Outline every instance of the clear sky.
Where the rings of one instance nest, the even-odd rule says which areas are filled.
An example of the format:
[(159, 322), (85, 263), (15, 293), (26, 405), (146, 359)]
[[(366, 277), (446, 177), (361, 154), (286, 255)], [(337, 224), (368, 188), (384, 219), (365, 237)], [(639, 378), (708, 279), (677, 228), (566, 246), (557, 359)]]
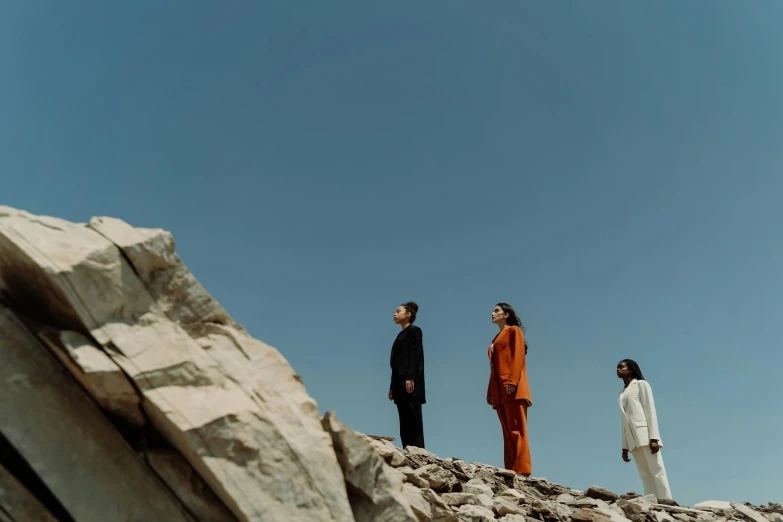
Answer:
[(484, 403), (488, 376), (487, 347), (496, 331), (489, 314), (498, 300), (513, 303), (528, 328), (528, 371), (534, 402), (529, 418), (534, 474), (581, 490), (596, 483), (619, 493), (642, 489), (634, 465), (621, 462), (616, 363), (624, 357), (637, 360), (654, 391), (674, 499), (689, 504), (708, 499), (766, 502), (783, 500), (781, 333), (783, 307), (783, 1), (602, 1), (527, 2), (207, 1), (47, 2), (4, 2), (0, 8), (0, 203), (81, 222), (95, 215), (115, 215), (135, 225), (172, 230), (182, 257), (205, 286), (252, 334), (282, 350), (323, 410), (334, 410), (347, 424), (366, 433), (399, 436), (396, 408), (386, 399), (395, 307), (405, 300), (417, 300), (425, 350), (428, 402), (424, 408), (426, 446), (441, 456), (502, 465), (502, 436), (496, 414)]

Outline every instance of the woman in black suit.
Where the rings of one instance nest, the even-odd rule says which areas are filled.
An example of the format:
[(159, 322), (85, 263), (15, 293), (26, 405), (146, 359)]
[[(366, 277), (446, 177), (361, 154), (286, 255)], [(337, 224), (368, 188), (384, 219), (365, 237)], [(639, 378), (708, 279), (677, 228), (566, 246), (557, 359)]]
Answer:
[(389, 400), (393, 400), (398, 410), (400, 426), (401, 443), (403, 447), (412, 446), (424, 448), (424, 443), (422, 413), (422, 404), (426, 403), (425, 388), (423, 343), (421, 329), (413, 324), (416, 318), (418, 306), (415, 302), (408, 302), (399, 306), (394, 313), (394, 322), (400, 325), (402, 330), (395, 339), (391, 353), (390, 363), (392, 371), (391, 380), (388, 396)]

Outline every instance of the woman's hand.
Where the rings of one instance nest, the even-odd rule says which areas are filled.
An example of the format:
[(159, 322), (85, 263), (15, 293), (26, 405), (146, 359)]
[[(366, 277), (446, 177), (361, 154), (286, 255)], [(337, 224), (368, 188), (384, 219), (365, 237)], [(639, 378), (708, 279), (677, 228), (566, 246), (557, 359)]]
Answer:
[(660, 445), (659, 441), (655, 439), (651, 439), (650, 442), (649, 446), (652, 454), (655, 454), (659, 452), (661, 448)]
[(405, 384), (407, 393), (412, 393), (414, 390), (414, 380), (408, 379)]
[(622, 452), (622, 458), (624, 462), (630, 462), (631, 460), (629, 456), (629, 450), (625, 449), (623, 449)]
[(514, 394), (516, 391), (517, 387), (516, 385), (508, 384), (505, 386), (505, 390), (508, 395)]
[(388, 392), (388, 398), (390, 401), (393, 400), (393, 390), (390, 389)]

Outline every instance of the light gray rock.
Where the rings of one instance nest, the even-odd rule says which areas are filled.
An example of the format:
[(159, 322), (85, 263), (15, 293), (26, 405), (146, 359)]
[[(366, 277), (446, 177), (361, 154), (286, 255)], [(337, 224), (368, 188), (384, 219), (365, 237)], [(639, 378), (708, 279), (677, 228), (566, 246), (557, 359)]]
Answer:
[(493, 511), (499, 515), (499, 516), (503, 516), (509, 514), (515, 514), (524, 515), (526, 511), (520, 508), (518, 503), (507, 499), (503, 497), (495, 497), (493, 500)]
[(343, 471), (349, 494), (351, 506), (356, 522), (373, 522), (378, 521), (411, 522), (419, 519), (410, 506), (411, 487), (404, 489), (403, 474), (387, 465), (363, 435), (349, 428), (339, 421), (331, 411), (323, 417), (323, 428), (331, 435), (337, 457)]
[(422, 495), (422, 490), (406, 482), (403, 486), (403, 493), (407, 499), (414, 514), (419, 522), (432, 522), (432, 508), (430, 504)]
[(565, 504), (571, 504), (576, 501), (576, 499), (572, 494), (568, 493), (564, 493), (557, 496), (556, 501)]
[(439, 496), (445, 504), (449, 506), (458, 506), (467, 504), (470, 505), (475, 505), (477, 501), (475, 494), (467, 492), (458, 492), (454, 493), (444, 493)]
[(27, 325), (60, 361), (101, 407), (109, 414), (136, 428), (142, 427), (146, 422), (141, 410), (141, 400), (133, 385), (117, 364), (100, 348), (88, 338), (79, 332), (57, 330), (38, 323)]
[(406, 454), (389, 441), (370, 437), (366, 437), (379, 454), (381, 456), (386, 459), (391, 466), (397, 468), (405, 466), (407, 462)]
[(611, 518), (608, 516), (602, 513), (588, 509), (581, 508), (574, 511), (571, 518), (575, 522), (611, 522)]
[(428, 482), (430, 488), (436, 491), (450, 491), (458, 482), (458, 481), (452, 472), (443, 468), (436, 464), (430, 464), (415, 470), (415, 474), (422, 479)]
[(732, 508), (731, 503), (727, 501), (711, 500), (700, 502), (694, 505), (694, 509), (708, 511), (729, 511), (733, 510), (733, 506)]
[(149, 465), (190, 513), (199, 522), (236, 522), (234, 515), (227, 509), (185, 459), (177, 453), (169, 450), (150, 450), (143, 453), (145, 459)]
[(475, 504), (489, 509), (493, 509), (494, 503), (493, 499), (491, 496), (484, 494), (479, 494), (475, 498), (476, 500)]
[(0, 286), (22, 312), (48, 325), (87, 333), (132, 380), (141, 393), (145, 418), (177, 449), (241, 522), (252, 522), (271, 519), (343, 521), (351, 519), (351, 510), (329, 436), (321, 428), (317, 404), (308, 396), (300, 379), (278, 351), (248, 336), (203, 289), (176, 255), (170, 234), (160, 230), (136, 229), (121, 221), (108, 218), (95, 218), (86, 226), (0, 207)]
[(638, 502), (632, 501), (637, 499), (628, 500), (620, 499), (616, 505), (622, 509), (626, 517), (633, 522), (641, 522), (646, 519), (646, 514), (652, 508), (652, 504), (646, 501)]
[(0, 513), (6, 513), (11, 521), (32, 522), (57, 522), (54, 516), (7, 470), (0, 464), (0, 509)]
[(56, 359), (10, 310), (0, 305), (0, 352), (2, 356), (0, 367), (0, 420), (0, 432), (21, 455), (73, 518), (79, 522), (104, 522), (108, 520), (121, 520), (129, 522), (146, 522), (158, 520), (186, 522), (188, 518), (176, 499), (168, 493), (162, 483), (125, 441), (78, 384), (67, 373)]
[(423, 498), (429, 502), (432, 510), (432, 514), (433, 522), (457, 522), (457, 518), (453, 507), (448, 506), (432, 489), (424, 489), (422, 493)]
[(653, 517), (654, 515), (656, 521), (659, 522), (674, 522), (675, 519), (668, 513), (664, 511), (653, 511)]
[(541, 520), (552, 522), (557, 521), (566, 521), (570, 519), (573, 511), (567, 506), (554, 502), (535, 499), (530, 501), (530, 505), (533, 513)]
[(593, 509), (610, 517), (612, 522), (630, 522), (628, 518), (625, 516), (625, 512), (619, 507), (616, 505), (612, 505), (607, 508), (599, 507)]
[(417, 475), (414, 469), (408, 466), (403, 466), (396, 469), (403, 475), (405, 481), (417, 487), (422, 488), (429, 488), (429, 482)]
[(455, 460), (453, 463), (455, 470), (461, 473), (469, 480), (475, 477), (475, 467), (473, 464), (469, 464), (463, 461), (459, 460)]
[(463, 485), (463, 490), (477, 495), (483, 494), (492, 497), (493, 495), (493, 491), (491, 487), (486, 484), (480, 479), (474, 478), (469, 481)]
[(783, 522), (783, 514), (782, 514), (775, 512), (772, 512), (768, 513), (764, 513), (764, 515), (762, 515), (770, 521), (768, 522)]
[(673, 506), (662, 504), (657, 503), (652, 505), (652, 509), (665, 511), (669, 513), (676, 513), (685, 514), (693, 517), (697, 517), (699, 515), (704, 513), (701, 511), (679, 506)]
[(736, 502), (731, 502), (731, 506), (740, 514), (745, 518), (753, 522), (769, 522), (767, 518), (757, 511), (743, 504)]
[(490, 509), (476, 505), (462, 505), (457, 514), (458, 520), (466, 522), (495, 522), (495, 513)]
[(527, 520), (525, 516), (516, 514), (509, 514), (499, 518), (500, 522), (527, 522)]
[(563, 502), (572, 507), (589, 509), (600, 508), (607, 508), (610, 506), (606, 501), (594, 498), (587, 497), (583, 498), (577, 499), (571, 502)]
[(516, 489), (508, 488), (497, 495), (501, 497), (504, 497), (517, 503), (518, 504), (523, 502), (526, 500), (526, 496), (522, 493)]

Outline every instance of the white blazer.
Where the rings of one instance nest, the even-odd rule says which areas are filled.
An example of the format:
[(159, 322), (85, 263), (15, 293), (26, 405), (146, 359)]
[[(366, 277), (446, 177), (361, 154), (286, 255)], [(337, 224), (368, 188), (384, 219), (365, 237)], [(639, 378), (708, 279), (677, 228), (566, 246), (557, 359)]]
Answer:
[(620, 407), (622, 431), (622, 449), (632, 451), (637, 447), (648, 446), (651, 438), (659, 441), (662, 448), (663, 446), (659, 431), (656, 412), (651, 387), (646, 381), (633, 379), (624, 391), (625, 398), (622, 391), (618, 401)]

